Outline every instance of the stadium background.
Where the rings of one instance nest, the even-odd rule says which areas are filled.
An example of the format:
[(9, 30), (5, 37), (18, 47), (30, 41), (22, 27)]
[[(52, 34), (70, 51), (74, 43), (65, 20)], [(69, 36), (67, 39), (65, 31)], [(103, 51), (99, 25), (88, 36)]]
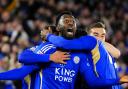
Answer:
[[(102, 20), (105, 24), (108, 31), (107, 35), (106, 40), (117, 47), (121, 52), (121, 57), (116, 60), (119, 67), (119, 75), (121, 76), (128, 73), (128, 0), (0, 0), (0, 72), (3, 72), (11, 69), (20, 67), (22, 65), (21, 64), (17, 62), (17, 57), (18, 53), (24, 49), (24, 48), (39, 44), (41, 42), (40, 35), (40, 28), (45, 25), (48, 24), (52, 25), (55, 21), (57, 14), (63, 11), (68, 10), (72, 12), (78, 20), (78, 24), (79, 28), (77, 29), (81, 29), (84, 31), (86, 26), (87, 26), (97, 18)], [(6, 89), (8, 88), (3, 88), (3, 86), (7, 86), (13, 82), (11, 81), (0, 81), (0, 89)], [(21, 85), (21, 81), (13, 81), (15, 88), (16, 89), (20, 89)], [(125, 84), (124, 87), (127, 87), (127, 84)]]

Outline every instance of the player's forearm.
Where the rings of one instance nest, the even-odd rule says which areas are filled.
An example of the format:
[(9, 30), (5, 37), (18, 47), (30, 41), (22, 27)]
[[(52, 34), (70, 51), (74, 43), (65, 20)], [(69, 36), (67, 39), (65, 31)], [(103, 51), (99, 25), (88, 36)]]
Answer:
[(15, 69), (4, 72), (0, 73), (0, 80), (20, 80), (24, 78), (25, 76), (29, 74), (33, 71), (39, 69), (39, 67), (34, 65), (30, 65), (28, 66), (23, 66), (20, 68)]
[(121, 54), (119, 49), (118, 49), (109, 43), (105, 42), (105, 46), (108, 52), (115, 58), (119, 58)]
[(47, 40), (49, 41), (58, 47), (66, 49), (81, 50), (92, 50), (94, 47), (95, 49), (95, 47), (97, 43), (97, 41), (94, 37), (90, 36), (84, 36), (77, 39), (69, 40), (62, 38), (64, 37), (57, 36), (50, 34), (47, 36)]
[[(117, 77), (118, 78), (108, 79), (102, 77), (101, 79), (101, 77), (97, 77), (94, 71), (93, 70), (93, 66), (89, 65), (89, 63), (87, 61), (83, 61), (80, 66), (80, 73), (84, 78), (84, 79), (89, 86), (92, 87), (99, 87), (110, 86), (120, 84), (119, 78)], [(86, 64), (87, 62), (88, 64), (88, 65)]]
[(50, 54), (37, 54), (33, 52), (30, 50), (25, 50), (19, 54), (18, 57), (19, 62), (27, 64), (31, 64), (40, 63), (50, 62)]

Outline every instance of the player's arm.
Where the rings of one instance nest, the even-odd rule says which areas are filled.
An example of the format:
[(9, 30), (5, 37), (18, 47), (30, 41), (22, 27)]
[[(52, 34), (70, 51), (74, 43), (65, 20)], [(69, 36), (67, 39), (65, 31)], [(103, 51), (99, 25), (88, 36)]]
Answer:
[(83, 75), (84, 79), (89, 86), (92, 87), (101, 87), (108, 86), (115, 85), (119, 84), (119, 79), (108, 79), (97, 77), (94, 72), (93, 69), (89, 69), (91, 70), (87, 70), (82, 72), (82, 77)]
[(18, 55), (18, 58), (19, 62), (27, 64), (31, 63), (30, 64), (34, 63), (43, 62), (49, 62), (50, 61), (49, 58), (50, 60), (50, 55), (48, 54), (43, 55), (34, 53), (34, 52), (28, 49), (24, 50)]
[(109, 43), (105, 42), (105, 46), (108, 52), (115, 58), (119, 58), (121, 54), (119, 49), (118, 49)]
[(23, 66), (20, 68), (15, 69), (4, 72), (1, 72), (0, 75), (0, 80), (18, 80), (22, 79), (27, 75), (31, 73), (32, 71), (40, 69), (39, 68), (39, 67), (35, 65), (26, 65), (28, 66)]
[(84, 36), (77, 39), (69, 40), (62, 38), (64, 37), (57, 36), (50, 34), (47, 35), (47, 40), (49, 41), (58, 47), (66, 49), (82, 50), (92, 50), (94, 47), (95, 49), (95, 47), (97, 43), (97, 41), (94, 37), (90, 36)]
[(82, 61), (80, 67), (80, 73), (84, 78), (84, 79), (89, 86), (92, 87), (103, 87), (113, 85), (120, 84), (120, 82), (118, 78), (112, 79), (108, 79), (97, 77), (94, 71), (93, 72), (93, 67), (86, 61)]
[(65, 60), (69, 60), (69, 56), (71, 55), (66, 54), (66, 52), (57, 51), (52, 54), (37, 54), (32, 51), (28, 49), (23, 51), (18, 55), (18, 58), (19, 62), (27, 64), (43, 63), (46, 63), (52, 61), (56, 63), (61, 63), (65, 64), (66, 63)]

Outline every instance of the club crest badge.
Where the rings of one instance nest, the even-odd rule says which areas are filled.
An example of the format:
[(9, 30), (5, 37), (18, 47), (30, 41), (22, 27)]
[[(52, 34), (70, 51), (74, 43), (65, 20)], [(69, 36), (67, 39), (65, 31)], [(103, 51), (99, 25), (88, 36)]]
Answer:
[(75, 64), (78, 64), (80, 62), (80, 58), (77, 56), (75, 56), (73, 60)]

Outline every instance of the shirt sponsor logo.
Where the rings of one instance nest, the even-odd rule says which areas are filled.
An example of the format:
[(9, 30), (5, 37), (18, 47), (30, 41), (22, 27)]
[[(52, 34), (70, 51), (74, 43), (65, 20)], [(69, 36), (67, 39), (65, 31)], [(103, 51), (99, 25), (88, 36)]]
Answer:
[(73, 70), (62, 68), (55, 68), (55, 80), (57, 80), (61, 82), (61, 81), (66, 82), (72, 82), (73, 78), (75, 75), (75, 71)]

